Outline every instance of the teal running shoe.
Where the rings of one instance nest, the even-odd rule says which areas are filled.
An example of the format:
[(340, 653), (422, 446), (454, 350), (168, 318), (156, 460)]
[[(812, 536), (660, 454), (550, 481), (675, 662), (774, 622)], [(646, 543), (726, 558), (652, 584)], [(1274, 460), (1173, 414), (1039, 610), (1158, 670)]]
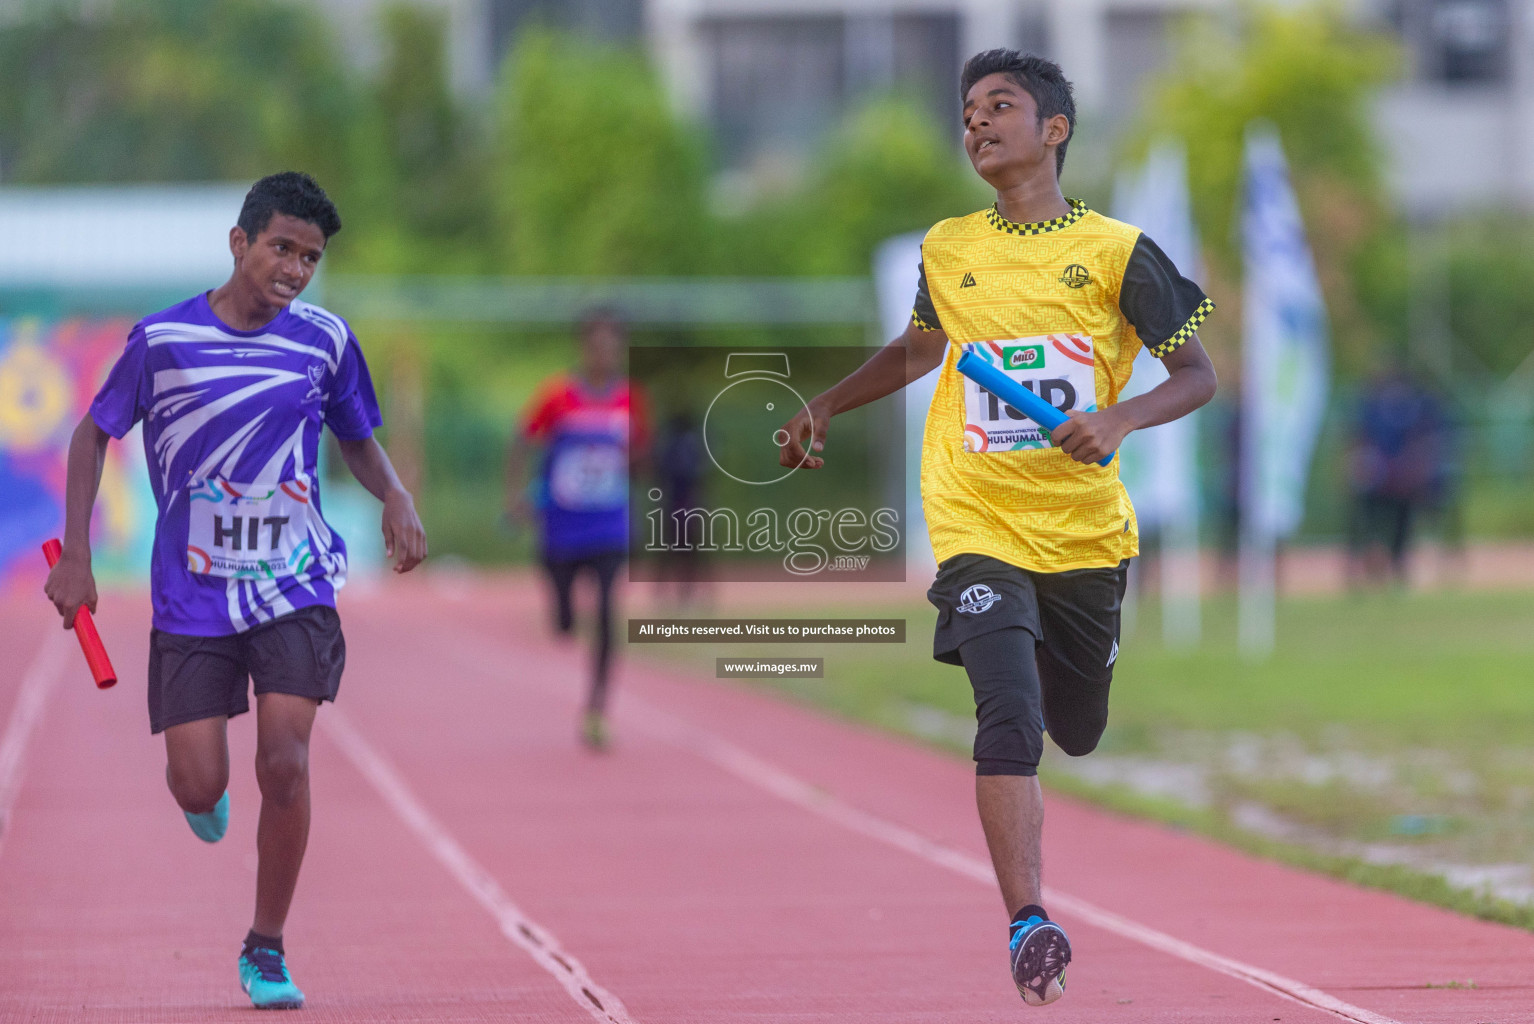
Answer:
[(1009, 947), (1012, 976), (1018, 990), (1027, 1005), (1040, 1006), (1054, 1002), (1063, 995), (1065, 986), (1065, 971), (1071, 959), (1070, 945), (1063, 929), (1058, 925), (1034, 915), (1023, 921), (1013, 922)]
[(208, 812), (195, 814), (183, 812), (192, 830), (197, 837), (208, 843), (218, 842), (226, 833), (229, 817), (230, 799), (226, 790), (212, 810)]
[(305, 995), (293, 982), (286, 967), (283, 952), (261, 946), (243, 949), (239, 962), (239, 975), (241, 984), (256, 1009), (297, 1009), (304, 1007)]

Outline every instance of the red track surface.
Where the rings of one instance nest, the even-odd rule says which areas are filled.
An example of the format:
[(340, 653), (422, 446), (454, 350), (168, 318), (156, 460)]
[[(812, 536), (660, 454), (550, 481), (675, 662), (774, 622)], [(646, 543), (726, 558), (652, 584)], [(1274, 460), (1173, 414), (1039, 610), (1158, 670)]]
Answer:
[[(1065, 1001), (1030, 1011), (1012, 991), (1003, 962), (1004, 919), (994, 887), (974, 878), (984, 857), (967, 764), (733, 686), (627, 665), (620, 671), (613, 752), (594, 757), (573, 741), (585, 650), (549, 643), (538, 604), (528, 592), (405, 580), (342, 601), (351, 657), (338, 709), (324, 709), (314, 747), (315, 829), (287, 938), (294, 974), (311, 998), (304, 1020), (761, 1021), (1329, 1022), (1344, 1019), (1211, 968), (1207, 954), (1319, 990), (1315, 997), (1400, 1022), (1534, 1022), (1534, 937), (1254, 860), (1198, 839), (1052, 798), (1046, 841), (1048, 877), (1077, 955)], [(231, 725), (233, 822), (226, 840), (209, 848), (192, 837), (163, 785), (163, 745), (148, 735), (143, 693), (148, 603), (140, 595), (108, 595), (97, 619), (124, 682), (98, 693), (46, 604), (26, 593), (0, 603), (0, 813), (28, 690), (41, 712), (28, 736), (0, 846), (0, 1020), (193, 1021), (248, 1018), (233, 962), (249, 919), (254, 879), (253, 720)], [(1078, 900), (1199, 947), (1175, 956)], [(582, 966), (606, 1014), (580, 995)], [(1425, 987), (1473, 977), (1475, 990)]]

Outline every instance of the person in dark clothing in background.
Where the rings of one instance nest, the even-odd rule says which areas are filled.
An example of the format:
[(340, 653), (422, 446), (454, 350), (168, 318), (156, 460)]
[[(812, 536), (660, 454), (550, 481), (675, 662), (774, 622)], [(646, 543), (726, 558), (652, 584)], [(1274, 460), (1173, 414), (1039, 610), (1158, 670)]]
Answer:
[(1447, 440), (1447, 419), (1441, 402), (1398, 364), (1366, 383), (1353, 427), (1349, 458), (1353, 505), (1350, 532), (1350, 575), (1356, 583), (1374, 583), (1387, 575), (1402, 585), (1407, 581), (1408, 559), (1416, 520), (1423, 508), (1433, 502), (1443, 482), (1444, 446)]

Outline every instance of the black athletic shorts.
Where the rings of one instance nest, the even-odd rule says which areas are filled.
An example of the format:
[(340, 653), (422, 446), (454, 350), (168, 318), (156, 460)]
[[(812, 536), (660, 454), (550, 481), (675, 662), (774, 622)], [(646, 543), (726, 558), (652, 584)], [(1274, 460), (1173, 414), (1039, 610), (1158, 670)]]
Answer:
[(152, 735), (166, 728), (210, 717), (238, 715), (249, 711), (248, 680), (253, 680), (256, 695), (273, 692), (333, 701), (337, 694), (345, 660), (345, 642), (337, 612), (328, 606), (310, 606), (278, 617), (242, 633), (213, 637), (192, 636), (152, 630), (148, 674), (148, 703)]
[(943, 562), (928, 596), (939, 612), (934, 639), (934, 659), (965, 667), (976, 694), (977, 731), (974, 754), (979, 774), (1035, 774), (1042, 750), (1042, 734), (1046, 729), (1058, 745), (1069, 754), (1087, 754), (1095, 745), (1107, 723), (1108, 693), (1117, 657), (1122, 603), (1127, 583), (1128, 560), (1114, 567), (1049, 573), (1031, 572), (987, 556), (962, 553)]

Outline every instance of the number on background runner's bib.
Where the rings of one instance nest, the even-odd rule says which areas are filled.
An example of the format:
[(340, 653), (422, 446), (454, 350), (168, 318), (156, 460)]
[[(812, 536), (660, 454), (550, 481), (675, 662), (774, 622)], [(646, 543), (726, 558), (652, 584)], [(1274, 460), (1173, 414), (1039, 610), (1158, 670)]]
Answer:
[[(972, 343), (963, 346), (1063, 412), (1096, 410), (1096, 383), (1093, 337), (1083, 334), (1054, 334), (1014, 340)], [(965, 400), (964, 451), (975, 453), (993, 453), (1053, 447), (1049, 434), (1040, 425), (967, 378), (962, 378)]]
[(276, 579), (302, 572), (315, 559), (308, 533), (311, 485), (303, 478), (275, 484), (239, 484), (216, 478), (192, 484), (188, 489), (190, 521), (187, 551), (188, 567), (191, 573), (226, 578)]
[(617, 444), (605, 442), (588, 443), (570, 442), (556, 450), (549, 476), (550, 497), (556, 506), (570, 510), (606, 510), (623, 506), (627, 496), (627, 469), (625, 452)]

